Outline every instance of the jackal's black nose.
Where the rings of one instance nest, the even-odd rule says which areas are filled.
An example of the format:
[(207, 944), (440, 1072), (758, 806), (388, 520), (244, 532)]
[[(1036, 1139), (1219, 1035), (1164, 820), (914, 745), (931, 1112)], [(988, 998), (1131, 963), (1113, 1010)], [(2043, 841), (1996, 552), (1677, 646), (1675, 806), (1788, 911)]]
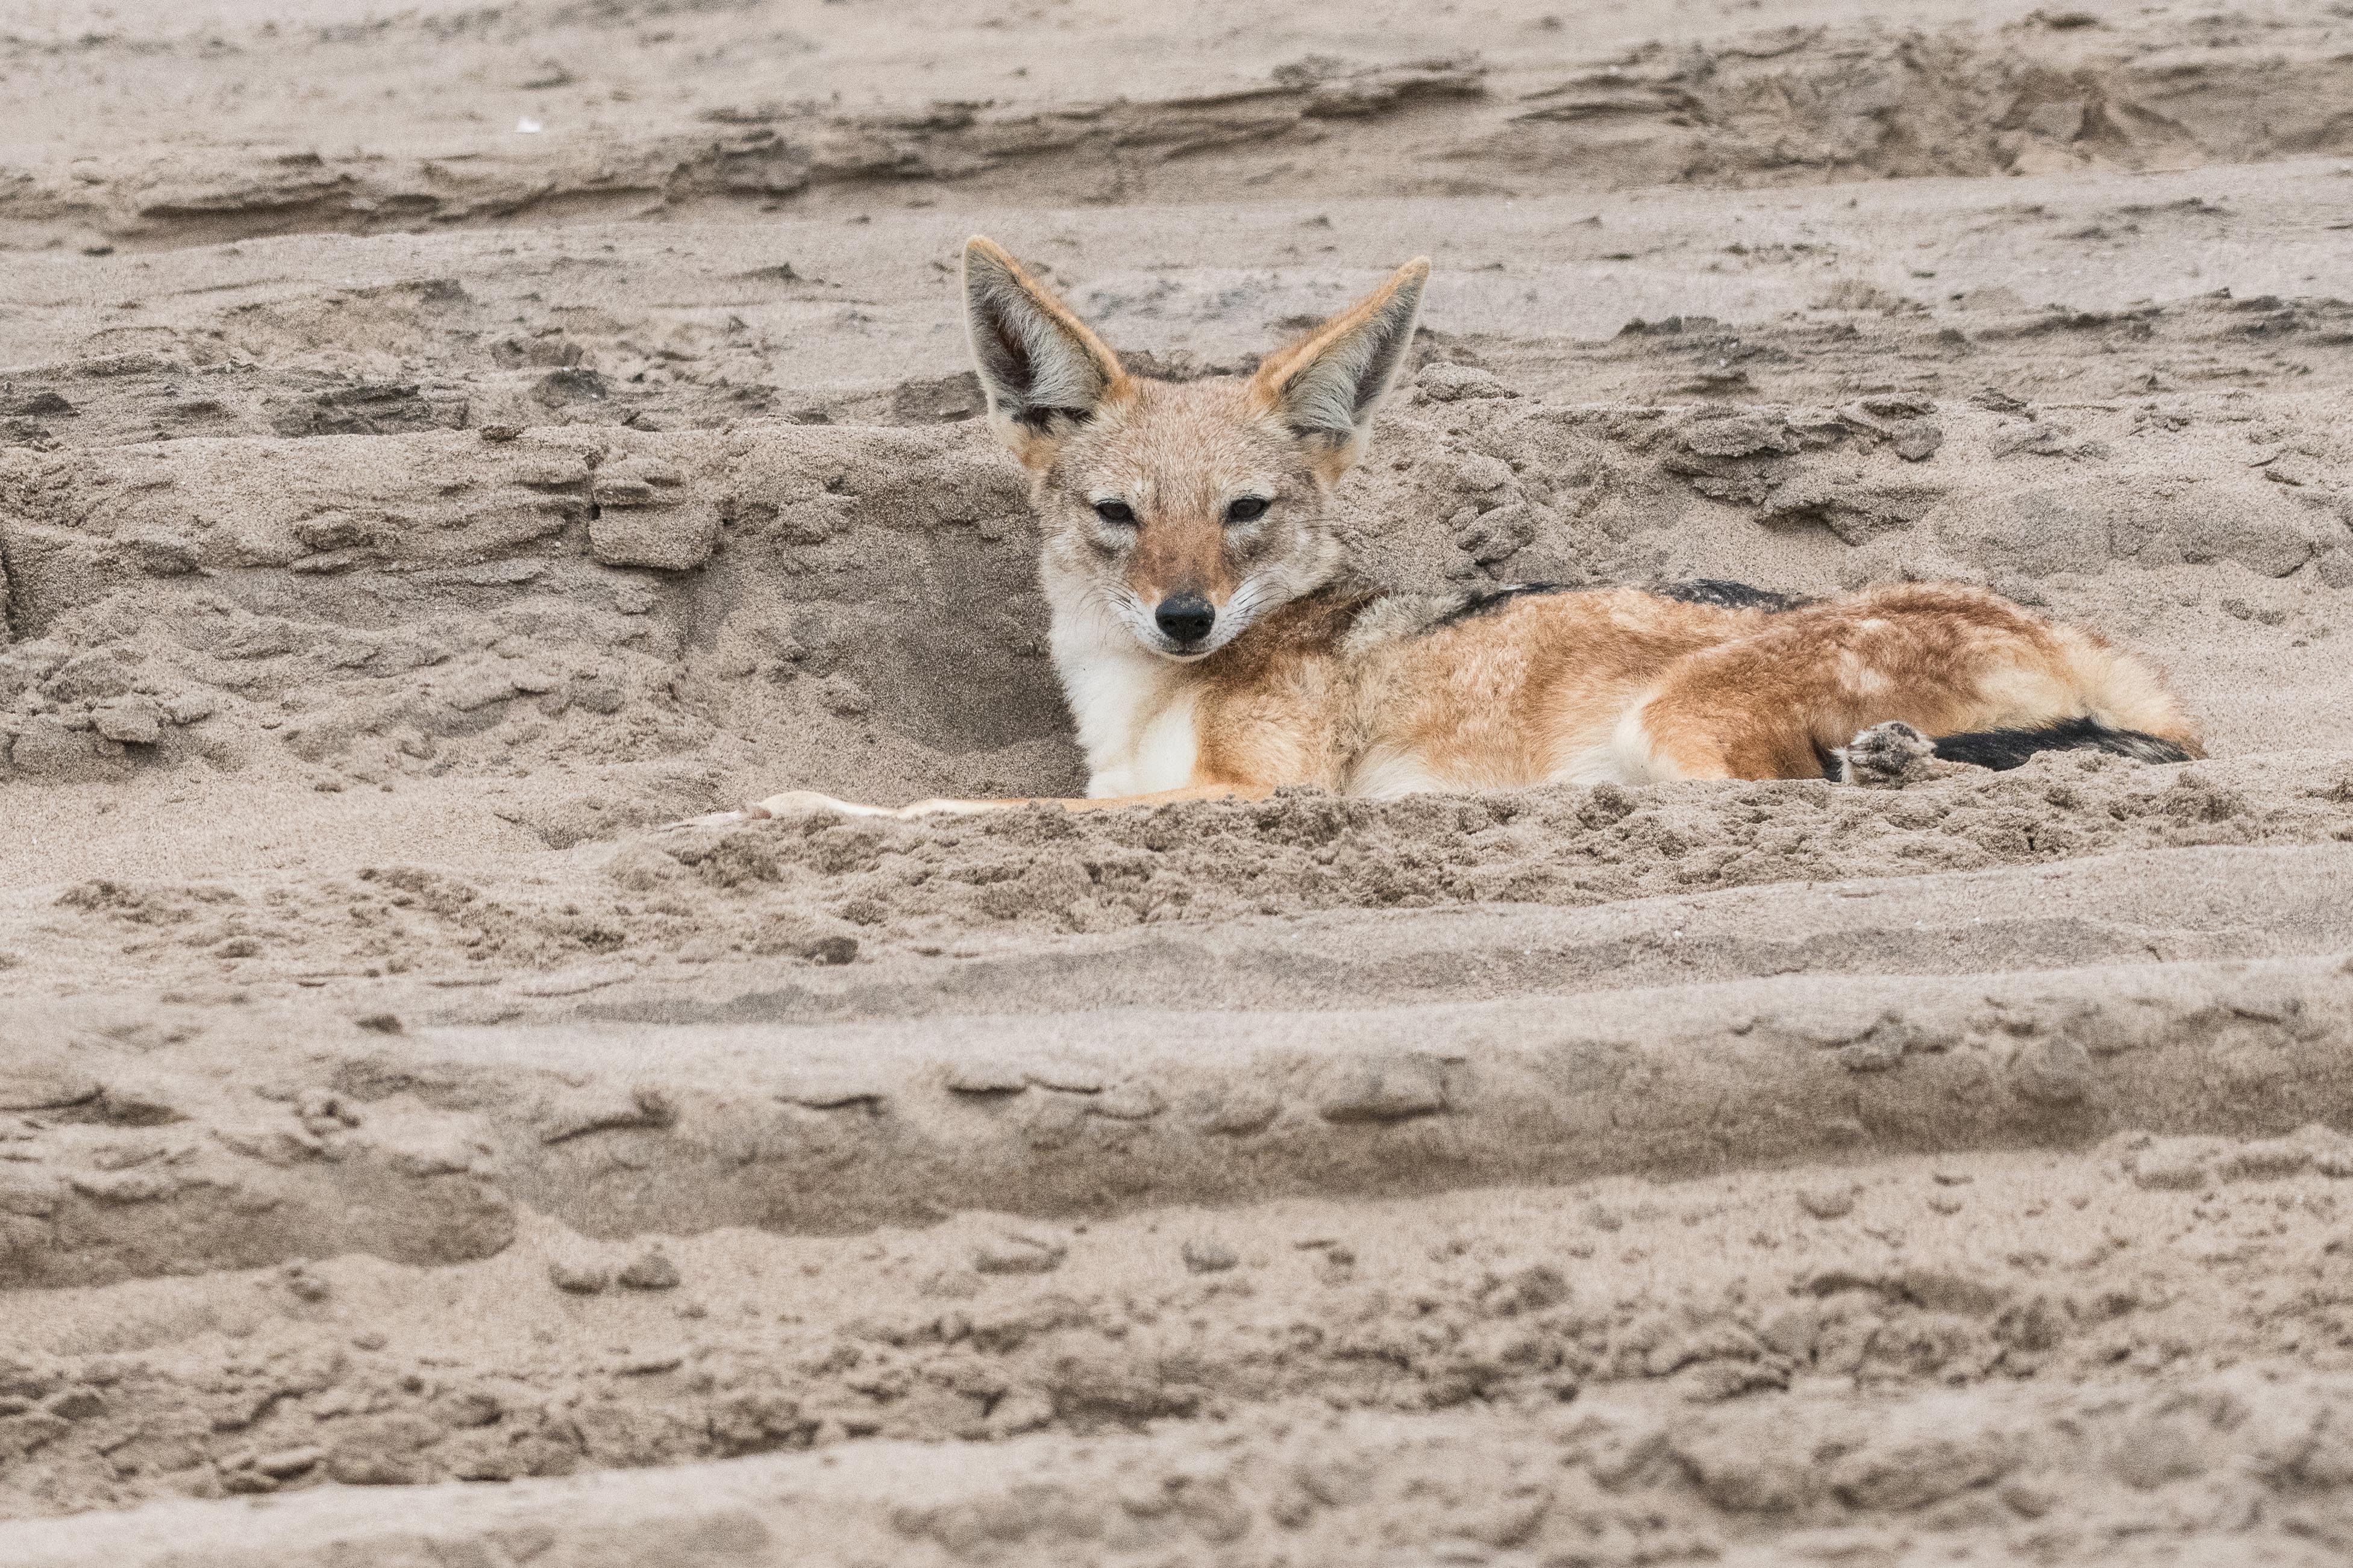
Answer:
[(1165, 635), (1180, 646), (1197, 643), (1208, 636), (1215, 621), (1216, 609), (1206, 598), (1196, 593), (1184, 593), (1163, 599), (1155, 612), (1155, 623)]

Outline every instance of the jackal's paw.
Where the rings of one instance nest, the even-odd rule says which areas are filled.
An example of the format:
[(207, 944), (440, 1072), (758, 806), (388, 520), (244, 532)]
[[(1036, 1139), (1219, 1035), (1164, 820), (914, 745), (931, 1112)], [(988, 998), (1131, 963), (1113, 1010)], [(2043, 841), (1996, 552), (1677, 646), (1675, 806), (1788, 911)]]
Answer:
[(893, 815), (909, 818), (936, 816), (969, 816), (1006, 809), (1014, 803), (997, 801), (943, 798), (926, 798), (898, 809)]
[(757, 801), (745, 809), (754, 816), (766, 818), (816, 815), (831, 815), (848, 816), (894, 816), (900, 814), (892, 808), (846, 801), (814, 791), (789, 791)]
[(1934, 742), (1915, 727), (1901, 721), (1888, 721), (1862, 731), (1835, 753), (1841, 766), (1838, 781), (1868, 788), (1894, 788), (1927, 776), (1935, 756)]
[(737, 810), (712, 813), (667, 825), (672, 828), (726, 826), (747, 822), (784, 817), (825, 815), (849, 816), (892, 816), (900, 814), (887, 808), (851, 803), (813, 791), (789, 791), (752, 803)]

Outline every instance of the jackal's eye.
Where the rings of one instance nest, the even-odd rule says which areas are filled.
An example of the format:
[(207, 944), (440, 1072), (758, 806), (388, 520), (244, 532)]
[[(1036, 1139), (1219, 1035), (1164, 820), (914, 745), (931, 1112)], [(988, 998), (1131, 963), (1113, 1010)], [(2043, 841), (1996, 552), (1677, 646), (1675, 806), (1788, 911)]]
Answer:
[(1227, 509), (1226, 518), (1229, 522), (1248, 522), (1263, 516), (1270, 503), (1262, 498), (1244, 497), (1232, 501)]
[(1130, 504), (1118, 500), (1103, 500), (1094, 503), (1093, 509), (1100, 519), (1106, 522), (1117, 525), (1134, 525), (1136, 520)]

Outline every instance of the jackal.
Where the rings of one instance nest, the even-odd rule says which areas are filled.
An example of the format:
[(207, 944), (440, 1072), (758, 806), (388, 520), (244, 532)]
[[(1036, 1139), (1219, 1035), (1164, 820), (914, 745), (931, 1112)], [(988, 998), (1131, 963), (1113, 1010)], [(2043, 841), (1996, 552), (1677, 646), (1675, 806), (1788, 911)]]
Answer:
[[(1266, 793), (1293, 784), (1370, 797), (1572, 782), (1805, 778), (1884, 784), (1935, 759), (2004, 769), (2043, 749), (2095, 748), (2161, 763), (2202, 755), (2195, 727), (2151, 668), (2085, 630), (2043, 620), (1989, 593), (1962, 585), (1902, 584), (1809, 602), (1723, 582), (1584, 590), (1528, 584), (1442, 596), (1374, 592), (1351, 574), (1329, 512), (1333, 489), (1366, 452), (1375, 414), (1409, 358), (1430, 262), (1412, 260), (1361, 302), (1266, 358), (1253, 374), (1173, 384), (1134, 375), (1064, 304), (989, 239), (973, 237), (963, 255), (967, 324), (992, 431), (1029, 472), (1041, 537), (1040, 579), (1051, 611), (1050, 649), (1092, 775), (1082, 809)], [(895, 812), (794, 792), (748, 806), (740, 817), (816, 808), (877, 816), (979, 811), (1020, 801), (924, 801)]]

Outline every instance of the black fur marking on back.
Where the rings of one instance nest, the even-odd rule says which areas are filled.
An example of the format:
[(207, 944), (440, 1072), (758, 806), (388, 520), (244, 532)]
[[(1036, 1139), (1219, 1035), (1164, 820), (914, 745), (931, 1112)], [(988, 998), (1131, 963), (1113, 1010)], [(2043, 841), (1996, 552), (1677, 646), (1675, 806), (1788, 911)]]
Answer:
[(2036, 753), (2056, 750), (2101, 750), (2147, 763), (2176, 763), (2189, 761), (2189, 753), (2176, 743), (2142, 731), (2109, 728), (2090, 717), (2079, 717), (2037, 730), (2003, 729), (1945, 736), (1934, 741), (1937, 758), (2006, 771), (2021, 765)]
[(1080, 426), (1088, 423), (1092, 416), (1089, 410), (1025, 405), (1009, 412), (1014, 422), (1030, 430), (1042, 433), (1048, 430), (1057, 418), (1065, 419)]
[[(1772, 614), (1800, 608), (1814, 602), (1810, 599), (1723, 580), (1702, 579), (1645, 587), (1641, 591), (1655, 596), (1692, 604), (1731, 609), (1760, 609)], [(1456, 606), (1435, 617), (1424, 630), (1441, 630), (1508, 606), (1529, 596), (1601, 591), (1596, 588), (1552, 583), (1512, 584), (1466, 594)]]
[(1692, 604), (1732, 609), (1759, 609), (1773, 614), (1797, 609), (1814, 602), (1809, 598), (1725, 580), (1700, 579), (1653, 586), (1648, 590), (1658, 596)]
[(1456, 626), (1467, 620), (1495, 611), (1526, 596), (1584, 591), (1566, 584), (1545, 583), (1510, 584), (1467, 594), (1458, 605), (1432, 620), (1425, 629), (1432, 631)]

